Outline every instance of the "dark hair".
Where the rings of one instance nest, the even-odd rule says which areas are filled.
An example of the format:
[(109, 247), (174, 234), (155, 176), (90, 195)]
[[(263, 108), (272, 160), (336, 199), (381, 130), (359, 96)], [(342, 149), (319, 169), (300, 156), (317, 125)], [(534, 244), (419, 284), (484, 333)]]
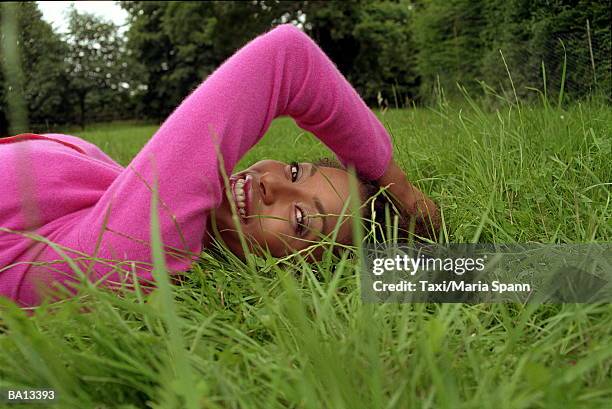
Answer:
[[(386, 236), (386, 232), (389, 227), (392, 232), (395, 216), (397, 216), (398, 240), (401, 242), (411, 240), (419, 241), (422, 238), (435, 239), (437, 234), (436, 228), (432, 224), (428, 217), (424, 217), (419, 215), (411, 214), (394, 198), (387, 192), (375, 181), (369, 180), (357, 175), (361, 189), (361, 198), (363, 205), (362, 219), (367, 222), (373, 221), (376, 227), (373, 230), (368, 227), (368, 231), (371, 235), (370, 238), (379, 242), (392, 239)], [(346, 170), (346, 168), (336, 160), (328, 158), (322, 158), (314, 162), (315, 166), (329, 167)], [(393, 225), (388, 226), (389, 222)]]

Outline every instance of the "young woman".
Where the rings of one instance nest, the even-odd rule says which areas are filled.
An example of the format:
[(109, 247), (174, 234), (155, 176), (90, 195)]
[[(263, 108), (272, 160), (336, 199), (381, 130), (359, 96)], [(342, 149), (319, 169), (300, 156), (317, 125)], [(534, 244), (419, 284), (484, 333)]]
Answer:
[[(393, 160), (389, 134), (356, 92), (312, 39), (293, 26), (285, 23), (254, 39), (218, 68), (170, 116), (126, 169), (120, 166), (97, 147), (77, 137), (58, 134), (26, 134), (0, 140), (0, 294), (26, 307), (39, 304), (47, 289), (62, 286), (69, 288), (80, 271), (93, 281), (106, 283), (129, 282), (129, 273), (151, 281), (150, 214), (153, 185), (158, 187), (160, 226), (170, 272), (185, 272), (210, 240), (213, 224), (228, 248), (240, 256), (244, 250), (234, 221), (238, 222), (248, 247), (267, 248), (274, 257), (303, 249), (327, 235), (340, 223), (337, 242), (350, 243), (351, 218), (339, 219), (349, 195), (349, 175), (343, 168), (302, 163), (287, 164), (270, 160), (261, 161), (242, 172), (230, 175), (236, 163), (264, 134), (275, 117), (291, 116), (300, 127), (313, 133), (337, 154), (344, 165), (353, 165), (362, 181), (362, 201), (380, 185), (388, 187), (407, 213), (415, 218), (418, 226), (438, 228), (437, 207), (407, 181), (405, 175)], [(34, 239), (32, 232), (46, 240)]]

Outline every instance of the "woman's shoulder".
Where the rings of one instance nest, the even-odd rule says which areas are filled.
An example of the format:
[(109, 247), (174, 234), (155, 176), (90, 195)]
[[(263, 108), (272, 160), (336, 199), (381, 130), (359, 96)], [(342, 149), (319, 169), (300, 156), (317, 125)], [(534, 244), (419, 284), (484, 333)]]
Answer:
[(24, 133), (5, 138), (0, 138), (0, 154), (5, 157), (20, 153), (19, 144), (28, 144), (30, 154), (42, 155), (45, 156), (49, 154), (62, 154), (65, 158), (72, 157), (81, 161), (93, 160), (96, 162), (103, 162), (106, 166), (111, 165), (113, 168), (122, 169), (122, 167), (98, 147), (94, 144), (76, 136), (56, 133), (48, 133), (42, 134)]
[(96, 145), (81, 138), (76, 136), (66, 134), (54, 133), (47, 133), (39, 135), (47, 139), (56, 141), (61, 143), (66, 146), (70, 147), (84, 154), (88, 154), (92, 151), (96, 150), (100, 150)]
[(58, 141), (59, 142), (70, 147), (70, 144), (76, 150), (86, 155), (113, 165), (120, 166), (110, 157), (96, 145), (79, 137), (67, 134), (51, 133), (43, 134), (41, 136)]

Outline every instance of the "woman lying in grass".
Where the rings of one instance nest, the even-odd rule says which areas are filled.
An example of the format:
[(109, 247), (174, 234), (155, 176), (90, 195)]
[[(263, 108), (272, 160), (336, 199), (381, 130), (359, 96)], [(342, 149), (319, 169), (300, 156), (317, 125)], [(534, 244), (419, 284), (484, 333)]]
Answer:
[[(245, 253), (237, 230), (241, 230), (247, 247), (265, 249), (275, 257), (307, 248), (331, 233), (339, 222), (338, 243), (348, 244), (351, 240), (351, 218), (339, 219), (349, 198), (349, 174), (341, 167), (264, 160), (228, 178), (239, 159), (264, 135), (274, 117), (290, 115), (300, 127), (311, 132), (335, 152), (344, 165), (354, 165), (361, 181), (362, 202), (385, 185), (416, 224), (417, 232), (432, 233), (438, 228), (437, 206), (409, 183), (393, 160), (389, 134), (325, 54), (306, 34), (286, 23), (256, 38), (227, 60), (175, 110), (126, 169), (122, 167), (95, 146), (77, 137), (57, 134), (36, 135), (28, 134), (0, 140), (0, 275), (0, 294), (28, 307), (38, 305), (47, 289), (77, 281), (78, 269), (96, 283), (129, 282), (128, 273), (151, 281), (150, 216), (152, 188), (157, 185), (160, 207), (160, 227), (167, 254), (167, 264), (172, 273), (186, 272), (216, 231), (231, 251), (242, 257)], [(65, 250), (33, 238), (25, 232), (33, 232)], [(320, 256), (320, 248), (312, 256)]]

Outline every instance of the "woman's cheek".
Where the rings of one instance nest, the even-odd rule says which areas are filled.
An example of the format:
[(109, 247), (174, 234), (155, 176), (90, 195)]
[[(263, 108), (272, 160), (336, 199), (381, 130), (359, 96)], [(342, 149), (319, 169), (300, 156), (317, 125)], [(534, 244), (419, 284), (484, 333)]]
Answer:
[(262, 245), (265, 244), (273, 254), (284, 254), (285, 251), (291, 238), (291, 233), (288, 227), (289, 226), (288, 222), (276, 219), (263, 219), (266, 220), (261, 223), (260, 240), (258, 240)]

